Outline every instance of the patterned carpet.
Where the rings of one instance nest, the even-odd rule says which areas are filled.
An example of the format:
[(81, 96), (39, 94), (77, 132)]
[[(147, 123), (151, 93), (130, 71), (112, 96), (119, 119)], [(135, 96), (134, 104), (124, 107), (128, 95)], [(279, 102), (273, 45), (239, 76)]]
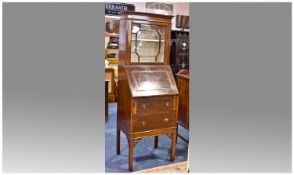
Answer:
[[(163, 135), (159, 137), (159, 144), (157, 149), (153, 149), (153, 144), (154, 138), (150, 137), (142, 139), (136, 146), (134, 150), (134, 171), (138, 171), (155, 167), (186, 161), (187, 159), (188, 145), (179, 138), (176, 147), (175, 159), (173, 162), (169, 161), (170, 140), (168, 136)], [(117, 116), (116, 112), (117, 104), (115, 103), (109, 103), (109, 120), (105, 124), (105, 171), (108, 173), (124, 172), (128, 172), (128, 144), (125, 135), (121, 132), (121, 154), (116, 156), (116, 120)], [(184, 137), (188, 138), (188, 132), (184, 129), (180, 127), (179, 131)]]

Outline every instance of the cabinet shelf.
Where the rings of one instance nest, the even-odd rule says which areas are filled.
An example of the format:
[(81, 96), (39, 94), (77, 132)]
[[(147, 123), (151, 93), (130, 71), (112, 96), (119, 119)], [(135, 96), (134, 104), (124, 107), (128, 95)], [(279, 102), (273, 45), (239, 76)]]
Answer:
[[(139, 39), (135, 40), (137, 39), (132, 39), (132, 41), (140, 41), (153, 42), (158, 42), (159, 40), (151, 39)], [(165, 42), (165, 40), (161, 40), (159, 41), (161, 42)]]
[[(143, 57), (156, 57), (154, 56), (148, 56), (150, 55), (146, 56), (144, 56), (140, 55)], [(164, 52), (160, 52), (159, 54), (164, 54)], [(130, 53), (136, 54), (136, 52), (132, 52)]]

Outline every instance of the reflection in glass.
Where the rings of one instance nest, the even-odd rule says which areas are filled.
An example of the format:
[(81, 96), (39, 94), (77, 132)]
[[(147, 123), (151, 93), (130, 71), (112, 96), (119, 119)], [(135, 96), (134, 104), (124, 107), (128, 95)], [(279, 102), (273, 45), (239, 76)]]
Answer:
[(140, 24), (133, 24), (132, 27), (132, 33), (131, 54), (131, 62), (163, 62), (164, 60), (165, 38), (165, 27), (163, 26), (154, 25)]

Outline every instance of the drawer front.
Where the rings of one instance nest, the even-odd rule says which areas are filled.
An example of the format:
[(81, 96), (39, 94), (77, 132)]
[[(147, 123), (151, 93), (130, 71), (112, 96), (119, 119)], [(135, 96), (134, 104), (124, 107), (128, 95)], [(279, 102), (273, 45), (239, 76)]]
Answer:
[(162, 129), (172, 127), (176, 127), (177, 123), (176, 118), (176, 114), (174, 113), (170, 113), (172, 114), (160, 114), (150, 115), (142, 117), (139, 119), (132, 120), (132, 124), (133, 132), (141, 132), (159, 129)]
[(170, 112), (174, 110), (176, 110), (175, 100), (176, 99), (172, 96), (168, 97), (157, 97), (141, 98), (136, 100), (135, 103), (134, 110), (133, 114), (155, 114), (165, 112)]

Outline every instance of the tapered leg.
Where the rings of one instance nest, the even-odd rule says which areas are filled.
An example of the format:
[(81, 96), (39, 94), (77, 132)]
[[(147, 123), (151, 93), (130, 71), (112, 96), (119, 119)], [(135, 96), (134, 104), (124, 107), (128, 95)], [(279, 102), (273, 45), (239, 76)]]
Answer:
[(154, 139), (154, 148), (158, 148), (158, 136), (155, 136)]
[(176, 146), (176, 142), (177, 132), (176, 132), (172, 134), (171, 148), (170, 159), (172, 161), (174, 161), (175, 151)]
[(133, 152), (134, 144), (134, 140), (130, 139), (129, 142), (129, 171), (133, 171)]
[(116, 141), (116, 149), (118, 156), (120, 153), (120, 130), (118, 126), (117, 128)]

